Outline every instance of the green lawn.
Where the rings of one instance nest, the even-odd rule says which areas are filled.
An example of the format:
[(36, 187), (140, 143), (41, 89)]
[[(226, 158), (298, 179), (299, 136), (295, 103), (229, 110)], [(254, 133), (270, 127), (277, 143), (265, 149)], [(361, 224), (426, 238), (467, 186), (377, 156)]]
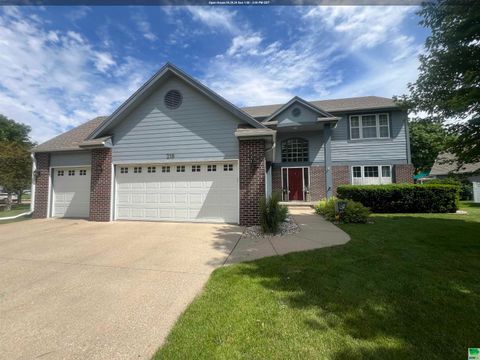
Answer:
[[(20, 205), (12, 205), (12, 210), (10, 211), (0, 211), (0, 218), (8, 217), (18, 215), (22, 213), (27, 212), (31, 209), (29, 204), (22, 204)], [(26, 220), (31, 218), (31, 216), (25, 216), (14, 219), (8, 220), (0, 220), (0, 225), (8, 223)]]
[(343, 246), (264, 259), (219, 269), (214, 272), (202, 294), (190, 306), (177, 323), (164, 346), (156, 355), (156, 359), (415, 359), (466, 359), (467, 347), (480, 347), (480, 207), (463, 203), (469, 215), (440, 214), (373, 215), (374, 224), (340, 226), (352, 236), (352, 241)]

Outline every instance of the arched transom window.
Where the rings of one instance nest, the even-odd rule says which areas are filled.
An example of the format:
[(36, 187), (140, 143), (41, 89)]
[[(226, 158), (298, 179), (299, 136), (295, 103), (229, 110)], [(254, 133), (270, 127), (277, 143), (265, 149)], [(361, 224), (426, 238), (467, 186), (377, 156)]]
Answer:
[(309, 160), (308, 147), (308, 141), (303, 139), (297, 138), (293, 138), (291, 139), (287, 139), (282, 142), (281, 152), (282, 162), (306, 162)]

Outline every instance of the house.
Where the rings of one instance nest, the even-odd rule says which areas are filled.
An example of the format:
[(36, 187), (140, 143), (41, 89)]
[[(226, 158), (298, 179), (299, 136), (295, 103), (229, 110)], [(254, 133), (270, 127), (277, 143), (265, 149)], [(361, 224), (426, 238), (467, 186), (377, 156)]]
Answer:
[(427, 181), (433, 179), (442, 179), (452, 175), (455, 175), (464, 177), (472, 183), (473, 187), (473, 196), (474, 202), (480, 202), (480, 162), (467, 164), (459, 166), (455, 156), (450, 153), (440, 153), (437, 157), (428, 176), (424, 181)]
[(81, 217), (96, 221), (127, 220), (158, 220), (238, 223), (244, 225), (257, 224), (259, 216), (258, 199), (275, 191), (281, 192), (284, 201), (310, 202), (334, 195), (339, 184), (385, 184), (395, 182), (412, 182), (413, 168), (411, 164), (407, 128), (407, 114), (390, 99), (371, 96), (337, 100), (309, 101), (296, 97), (285, 104), (238, 108), (172, 64), (167, 64), (108, 117), (98, 117), (50, 140), (34, 148), (34, 217)]

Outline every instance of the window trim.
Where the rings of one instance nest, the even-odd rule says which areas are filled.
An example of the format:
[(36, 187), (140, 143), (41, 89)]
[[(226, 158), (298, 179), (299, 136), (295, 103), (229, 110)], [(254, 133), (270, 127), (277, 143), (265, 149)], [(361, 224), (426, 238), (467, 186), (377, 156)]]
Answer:
[[(380, 179), (380, 183), (375, 185), (380, 185), (389, 184), (393, 183), (393, 167), (394, 165), (385, 164), (375, 165), (367, 164), (363, 164), (365, 165), (354, 165), (350, 166), (350, 174), (351, 184), (354, 185), (367, 185), (365, 184), (354, 184), (354, 179), (367, 179), (376, 179), (374, 178)], [(365, 177), (364, 168), (366, 167), (377, 167), (378, 171), (378, 177)], [(384, 167), (388, 166), (390, 170), (390, 175), (389, 177), (385, 177), (381, 176), (382, 174), (382, 167), (386, 166)], [(355, 168), (360, 166), (361, 170), (361, 177), (354, 177), (354, 168)], [(381, 179), (389, 179), (387, 178), (391, 179), (391, 181), (387, 183), (382, 183)]]
[[(391, 138), (390, 114), (387, 112), (383, 112), (381, 113), (357, 114), (349, 115), (349, 138), (354, 141), (361, 140), (370, 140), (387, 139)], [(376, 131), (377, 137), (366, 137), (368, 138), (363, 137), (363, 117), (367, 116), (375, 116), (376, 127)], [(380, 136), (380, 115), (387, 115), (387, 120), (388, 136), (383, 136), (385, 137)], [(352, 128), (359, 128), (359, 137), (357, 138), (352, 137)], [(358, 127), (352, 127), (352, 117), (358, 117), (359, 125)]]

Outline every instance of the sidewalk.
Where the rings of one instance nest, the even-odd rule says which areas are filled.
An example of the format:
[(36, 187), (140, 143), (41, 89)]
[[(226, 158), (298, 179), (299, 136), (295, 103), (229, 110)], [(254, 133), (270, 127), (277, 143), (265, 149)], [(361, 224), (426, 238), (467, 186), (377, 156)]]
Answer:
[(347, 243), (350, 239), (349, 235), (334, 225), (315, 214), (313, 209), (309, 207), (290, 207), (289, 211), (294, 220), (300, 226), (300, 231), (294, 234), (283, 236), (277, 236), (262, 238), (248, 238), (242, 237), (224, 264), (231, 264), (245, 261), (249, 261), (265, 257), (285, 254), (293, 252), (303, 251), (339, 245)]

